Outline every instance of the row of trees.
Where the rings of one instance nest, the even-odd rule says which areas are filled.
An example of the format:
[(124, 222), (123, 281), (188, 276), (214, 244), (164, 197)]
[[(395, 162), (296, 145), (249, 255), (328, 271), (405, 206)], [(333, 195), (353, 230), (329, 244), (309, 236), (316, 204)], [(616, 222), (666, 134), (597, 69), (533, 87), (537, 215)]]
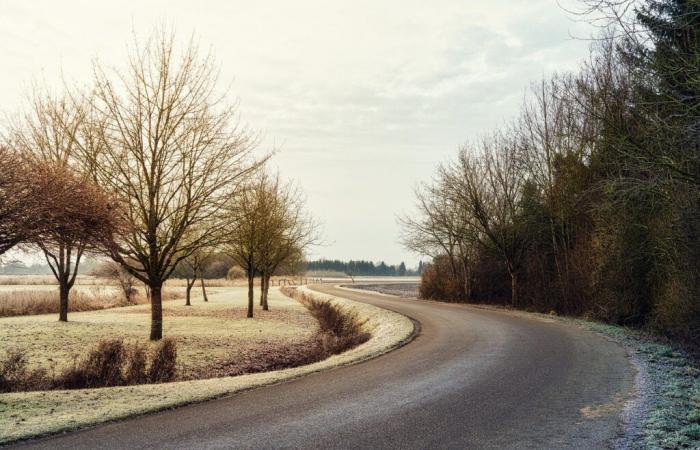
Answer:
[[(18, 117), (7, 132), (0, 156), (0, 253), (20, 243), (40, 247), (59, 282), (61, 293), (61, 320), (67, 320), (68, 297), (84, 252), (104, 253), (125, 271), (147, 286), (151, 305), (151, 340), (162, 339), (162, 286), (180, 264), (188, 263), (196, 270), (210, 252), (227, 253), (253, 275), (259, 272), (263, 277), (315, 241), (316, 223), (304, 212), (301, 194), (264, 169), (268, 156), (255, 156), (256, 136), (239, 124), (236, 107), (217, 88), (216, 70), (211, 55), (200, 55), (192, 42), (181, 53), (176, 50), (174, 35), (163, 31), (154, 34), (144, 47), (134, 43), (126, 70), (109, 69), (95, 62), (93, 83), (85, 89), (67, 88), (62, 95), (53, 95), (44, 90), (35, 90), (26, 113)], [(252, 317), (252, 300), (247, 314)]]
[(313, 271), (330, 271), (341, 272), (353, 276), (409, 276), (416, 275), (417, 271), (407, 269), (404, 261), (397, 265), (388, 265), (383, 261), (377, 264), (371, 261), (357, 260), (352, 260), (348, 261), (320, 259), (305, 262), (306, 270)]
[(440, 167), (433, 182), (420, 186), (416, 191), (418, 214), (401, 218), (405, 247), (435, 259), (423, 276), (422, 291), (425, 296), (462, 301), (500, 302), (509, 297), (512, 306), (572, 314), (587, 314), (618, 323), (634, 325), (650, 324), (669, 334), (694, 339), (700, 337), (700, 278), (697, 263), (700, 256), (700, 75), (700, 5), (677, 0), (648, 0), (641, 2), (592, 2), (590, 12), (612, 21), (592, 48), (591, 55), (578, 73), (560, 74), (533, 86), (519, 116), (507, 126), (461, 148), (455, 160)]

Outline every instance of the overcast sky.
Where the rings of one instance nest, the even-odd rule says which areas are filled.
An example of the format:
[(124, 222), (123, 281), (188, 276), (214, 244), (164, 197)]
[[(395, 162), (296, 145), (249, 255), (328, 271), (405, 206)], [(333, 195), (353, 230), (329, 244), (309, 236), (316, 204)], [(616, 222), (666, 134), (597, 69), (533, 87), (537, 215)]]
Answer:
[(299, 181), (307, 194), (309, 207), (323, 224), (328, 245), (314, 250), (314, 257), (417, 263), (418, 257), (400, 248), (396, 215), (413, 209), (412, 186), (430, 178), (436, 165), (452, 156), (462, 142), (494, 127), (516, 114), (528, 84), (556, 71), (572, 70), (587, 53), (588, 42), (570, 36), (588, 37), (590, 29), (572, 19), (554, 0), (372, 1), (189, 1), (0, 1), (0, 107), (6, 115), (18, 111), (33, 81), (58, 84), (62, 77), (74, 81), (87, 81), (93, 57), (110, 66), (122, 67), (132, 32), (146, 37), (153, 28), (166, 22), (185, 38), (194, 32), (203, 47), (213, 49), (220, 67), (222, 83), (231, 85), (231, 100), (239, 99), (242, 121), (263, 134), (261, 149), (280, 148), (272, 163), (287, 177)]

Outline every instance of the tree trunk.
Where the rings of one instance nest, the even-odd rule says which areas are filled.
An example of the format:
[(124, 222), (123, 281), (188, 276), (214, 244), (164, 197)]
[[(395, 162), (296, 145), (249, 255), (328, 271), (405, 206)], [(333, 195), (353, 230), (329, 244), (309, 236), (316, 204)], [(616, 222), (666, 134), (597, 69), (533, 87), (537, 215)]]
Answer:
[(511, 280), (511, 303), (512, 307), (517, 307), (519, 303), (519, 296), (518, 287), (519, 289), (518, 280), (518, 276), (516, 271), (510, 272)]
[(253, 318), (254, 298), (254, 273), (251, 269), (248, 273), (248, 303), (247, 318)]
[(262, 274), (260, 276), (260, 299), (259, 303), (261, 307), (262, 306), (264, 305), (264, 290), (265, 280), (265, 276), (266, 275)]
[(186, 302), (185, 306), (191, 306), (191, 291), (196, 279), (193, 279), (191, 283), (189, 278), (186, 278)]
[(200, 277), (200, 279), (202, 291), (204, 302), (208, 302), (208, 299), (205, 287), (204, 278), (202, 277)]
[(151, 314), (151, 325), (150, 340), (155, 341), (162, 339), (162, 282), (157, 283), (151, 283), (150, 288)]
[(59, 321), (66, 322), (67, 321), (69, 294), (68, 280), (61, 279), (63, 280), (59, 280), (59, 298), (60, 302), (59, 317)]
[(263, 310), (268, 311), (269, 311), (268, 299), (268, 295), (270, 282), (270, 276), (266, 274), (263, 278), (263, 288), (262, 286), (263, 294)]

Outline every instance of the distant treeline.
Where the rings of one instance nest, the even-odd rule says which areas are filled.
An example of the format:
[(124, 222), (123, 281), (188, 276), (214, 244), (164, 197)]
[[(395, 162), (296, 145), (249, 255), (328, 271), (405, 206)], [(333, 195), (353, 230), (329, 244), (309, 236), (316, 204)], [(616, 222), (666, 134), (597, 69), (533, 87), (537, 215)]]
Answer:
[[(29, 265), (21, 261), (10, 261), (0, 266), (0, 275), (52, 275), (51, 269), (48, 264), (34, 263)], [(78, 274), (85, 274), (90, 272), (97, 265), (94, 259), (85, 258), (78, 270)]]
[(354, 276), (414, 276), (418, 274), (418, 270), (407, 269), (404, 261), (397, 265), (387, 265), (383, 260), (377, 264), (371, 261), (358, 260), (356, 261), (352, 260), (348, 261), (320, 259), (306, 262), (307, 271), (334, 271), (343, 273)]

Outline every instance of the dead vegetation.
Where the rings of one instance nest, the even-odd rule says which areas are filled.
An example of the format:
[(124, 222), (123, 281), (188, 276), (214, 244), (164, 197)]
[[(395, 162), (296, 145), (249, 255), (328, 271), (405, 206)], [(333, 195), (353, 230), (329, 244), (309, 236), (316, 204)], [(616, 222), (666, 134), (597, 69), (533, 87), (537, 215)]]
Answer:
[(364, 331), (365, 322), (349, 311), (345, 310), (334, 304), (328, 299), (319, 300), (294, 288), (284, 287), (280, 289), (284, 294), (296, 299), (303, 304), (318, 321), (321, 329), (321, 343), (323, 354), (327, 356), (340, 353), (368, 341), (371, 336), (368, 332)]
[[(319, 324), (319, 331), (306, 340), (286, 343), (282, 346), (278, 342), (268, 341), (262, 342), (254, 348), (238, 351), (233, 355), (221, 359), (197, 372), (192, 373), (188, 379), (196, 379), (232, 376), (290, 368), (317, 362), (355, 347), (369, 340), (371, 335), (363, 329), (365, 323), (354, 314), (335, 305), (327, 299), (319, 300), (293, 288), (285, 287), (281, 289), (284, 294), (297, 300), (304, 305)], [(234, 315), (243, 317), (244, 310), (237, 310)], [(227, 310), (228, 314), (235, 310)]]
[(164, 339), (148, 353), (145, 346), (137, 343), (129, 344), (120, 339), (105, 339), (100, 342), (82, 358), (76, 359), (72, 365), (57, 373), (53, 368), (37, 367), (30, 367), (25, 352), (19, 349), (9, 350), (0, 362), (0, 392), (13, 392), (64, 389), (79, 389), (166, 382), (176, 378), (177, 351), (175, 341), (171, 339)]
[[(0, 317), (5, 317), (59, 313), (59, 292), (46, 290), (19, 290), (15, 291), (0, 291)], [(68, 306), (70, 312), (92, 311), (125, 306), (147, 303), (149, 299), (141, 293), (133, 294), (128, 304), (122, 295), (116, 291), (105, 291), (98, 289), (90, 291), (76, 291), (72, 293), (70, 302)], [(165, 290), (163, 294), (164, 300), (173, 300), (182, 297), (182, 293), (178, 291)]]

